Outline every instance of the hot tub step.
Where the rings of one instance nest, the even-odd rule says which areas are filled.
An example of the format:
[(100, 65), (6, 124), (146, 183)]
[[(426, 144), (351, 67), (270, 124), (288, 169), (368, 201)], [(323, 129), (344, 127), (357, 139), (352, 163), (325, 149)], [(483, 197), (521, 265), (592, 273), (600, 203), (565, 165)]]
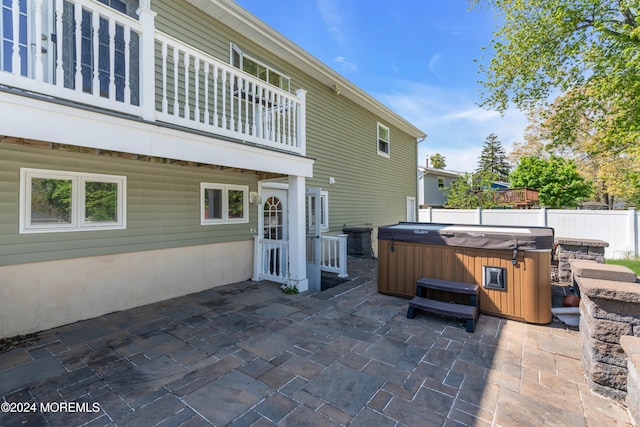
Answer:
[(422, 297), (426, 296), (424, 290), (429, 289), (440, 291), (449, 292), (457, 294), (470, 295), (470, 305), (479, 308), (479, 302), (478, 298), (479, 292), (479, 286), (475, 284), (435, 279), (424, 277), (416, 281), (416, 296)]
[(407, 317), (411, 319), (415, 317), (415, 310), (420, 310), (428, 313), (441, 315), (458, 318), (466, 320), (466, 328), (467, 332), (474, 332), (476, 320), (478, 316), (478, 310), (475, 306), (469, 305), (458, 304), (435, 300), (416, 296), (409, 303), (409, 307), (407, 313)]

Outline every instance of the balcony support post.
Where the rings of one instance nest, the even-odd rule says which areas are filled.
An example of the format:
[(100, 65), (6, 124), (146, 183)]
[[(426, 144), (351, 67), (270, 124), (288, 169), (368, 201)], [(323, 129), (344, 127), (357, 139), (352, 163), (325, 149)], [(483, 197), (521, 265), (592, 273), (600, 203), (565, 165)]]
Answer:
[(142, 119), (150, 121), (155, 121), (155, 56), (155, 20), (156, 12), (152, 11), (150, 7), (150, 0), (142, 0), (137, 11), (142, 28), (139, 59), (140, 63), (140, 88), (141, 97), (140, 104), (142, 108)]

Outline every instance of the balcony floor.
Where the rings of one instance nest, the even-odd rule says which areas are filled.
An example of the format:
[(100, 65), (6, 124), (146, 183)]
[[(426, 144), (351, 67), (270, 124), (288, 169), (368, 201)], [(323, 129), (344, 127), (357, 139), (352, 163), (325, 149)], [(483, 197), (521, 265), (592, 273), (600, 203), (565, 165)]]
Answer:
[(482, 315), (472, 335), (458, 321), (418, 314), (415, 319), (406, 319), (407, 300), (377, 293), (375, 260), (349, 258), (350, 280), (323, 292), (286, 296), (274, 282), (243, 282), (67, 325), (16, 340), (0, 340), (0, 394), (6, 402), (40, 403), (85, 402), (97, 412), (63, 411), (16, 413), (0, 412), (0, 425), (133, 425), (278, 425), (287, 426), (314, 425), (393, 426), (440, 425), (563, 426), (631, 425), (624, 407), (590, 392), (581, 366), (579, 333), (558, 323), (538, 326)]

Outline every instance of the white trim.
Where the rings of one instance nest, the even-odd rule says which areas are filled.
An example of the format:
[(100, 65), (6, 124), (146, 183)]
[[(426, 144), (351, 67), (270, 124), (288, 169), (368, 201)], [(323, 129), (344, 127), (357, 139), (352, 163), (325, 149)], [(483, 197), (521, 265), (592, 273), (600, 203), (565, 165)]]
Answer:
[(0, 117), (2, 117), (2, 135), (108, 150), (225, 166), (235, 168), (309, 177), (313, 176), (313, 159), (297, 155), (246, 144), (219, 139), (209, 135), (203, 135), (160, 126), (150, 123), (121, 118), (97, 112), (89, 111), (0, 91)]
[[(24, 168), (20, 168), (20, 203), (19, 234), (80, 231), (126, 229), (126, 176), (120, 176), (66, 171)], [(32, 213), (31, 209), (32, 189), (32, 178), (66, 180), (71, 181), (70, 221), (66, 223), (43, 223), (35, 224), (31, 223)], [(88, 181), (104, 182), (117, 184), (117, 221), (111, 222), (92, 223), (85, 220), (85, 184)]]
[(321, 226), (320, 230), (323, 232), (329, 232), (329, 200), (328, 191), (322, 190), (320, 192), (321, 220)]
[(406, 199), (406, 221), (409, 222), (416, 222), (417, 209), (416, 202), (416, 198), (412, 196), (407, 196)]
[[(227, 184), (201, 182), (200, 187), (200, 207), (201, 225), (231, 224), (234, 223), (249, 223), (249, 191), (248, 186)], [(221, 190), (221, 218), (205, 218), (205, 191), (207, 189)], [(242, 218), (229, 218), (229, 190), (242, 191), (243, 195), (243, 214)]]

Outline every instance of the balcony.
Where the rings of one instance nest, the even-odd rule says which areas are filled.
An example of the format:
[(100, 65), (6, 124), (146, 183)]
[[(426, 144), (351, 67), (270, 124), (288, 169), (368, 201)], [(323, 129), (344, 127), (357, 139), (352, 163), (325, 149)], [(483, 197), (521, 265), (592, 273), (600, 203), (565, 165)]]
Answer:
[(518, 208), (526, 208), (537, 207), (539, 203), (538, 190), (523, 188), (513, 189), (507, 188), (509, 189), (499, 189), (495, 191), (493, 195), (495, 203), (499, 205), (506, 205)]
[(154, 13), (149, 8), (149, 0), (143, 0), (134, 18), (93, 0), (6, 0), (2, 5), (0, 64), (0, 86), (95, 108), (118, 112), (150, 122), (171, 124), (189, 130), (200, 131), (300, 155), (305, 155), (305, 90), (292, 94), (240, 70), (212, 56), (157, 30), (154, 25)]

